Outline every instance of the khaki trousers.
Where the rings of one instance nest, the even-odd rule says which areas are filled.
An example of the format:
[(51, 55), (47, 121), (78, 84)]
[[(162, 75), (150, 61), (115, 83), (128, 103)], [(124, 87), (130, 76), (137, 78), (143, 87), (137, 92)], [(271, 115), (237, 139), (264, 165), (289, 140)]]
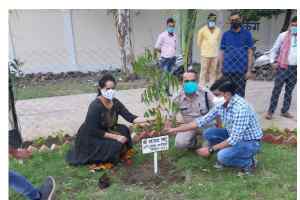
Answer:
[(217, 65), (218, 61), (217, 57), (208, 58), (206, 57), (201, 56), (201, 69), (200, 73), (199, 80), (200, 85), (205, 86), (209, 85), (210, 86), (212, 85), (219, 76), (219, 70), (217, 69)]

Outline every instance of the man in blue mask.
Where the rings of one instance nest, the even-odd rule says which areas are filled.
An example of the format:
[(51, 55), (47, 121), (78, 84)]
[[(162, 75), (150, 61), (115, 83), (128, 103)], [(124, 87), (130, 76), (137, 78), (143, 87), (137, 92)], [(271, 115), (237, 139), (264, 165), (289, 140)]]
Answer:
[(172, 72), (172, 67), (175, 66), (176, 58), (176, 42), (175, 25), (175, 21), (173, 18), (169, 18), (168, 20), (167, 18), (167, 25), (166, 30), (159, 35), (157, 41), (155, 45), (155, 51), (160, 53), (160, 57), (159, 64), (162, 69), (168, 72)]
[[(192, 121), (198, 117), (205, 115), (209, 110), (209, 109), (213, 107), (213, 103), (214, 95), (205, 88), (198, 85), (198, 79), (197, 72), (193, 71), (194, 70), (189, 70), (183, 74), (183, 86), (178, 95), (174, 97), (174, 101), (179, 105), (180, 111), (181, 116), (184, 123), (188, 123)], [(198, 129), (180, 133), (176, 134), (175, 143), (176, 148), (183, 149), (193, 149), (197, 148), (197, 141), (196, 137), (200, 132)], [(172, 113), (172, 117), (175, 117), (176, 113)], [(166, 125), (170, 127), (170, 122)]]

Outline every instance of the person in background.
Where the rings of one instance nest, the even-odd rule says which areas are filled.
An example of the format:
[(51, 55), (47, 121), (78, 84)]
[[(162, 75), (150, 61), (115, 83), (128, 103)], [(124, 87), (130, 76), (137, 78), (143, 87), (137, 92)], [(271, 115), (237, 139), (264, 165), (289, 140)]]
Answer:
[[(205, 88), (198, 85), (198, 79), (197, 72), (193, 70), (189, 70), (183, 74), (183, 86), (179, 93), (172, 100), (179, 105), (180, 113), (182, 117), (184, 123), (188, 123), (192, 121), (201, 116), (205, 115), (209, 110), (209, 109), (213, 107), (213, 100), (214, 96)], [(197, 139), (196, 137), (198, 133), (199, 135), (201, 131), (200, 129), (197, 129), (184, 132), (179, 132), (176, 136), (175, 140), (175, 144), (176, 148), (181, 149), (195, 149), (197, 146)], [(170, 127), (170, 121), (166, 124)], [(173, 113), (171, 117), (175, 117), (173, 116), (177, 113)]]
[(247, 30), (242, 27), (241, 18), (239, 12), (232, 12), (230, 16), (230, 21), (231, 25), (230, 30), (226, 31), (223, 35), (221, 40), (220, 63), (220, 67), (224, 77), (230, 80), (238, 86), (236, 93), (242, 97), (245, 97), (246, 81), (252, 77), (253, 77), (251, 70), (253, 63), (253, 39), (251, 33)]
[(288, 118), (293, 118), (293, 116), (288, 112), (289, 110), (292, 98), (292, 93), (296, 85), (297, 81), (297, 16), (292, 18), (289, 28), (286, 32), (280, 33), (271, 51), (270, 56), (270, 62), (273, 63), (273, 67), (278, 70), (277, 71), (274, 83), (274, 87), (273, 89), (269, 108), (265, 118), (270, 120), (272, 118), (277, 106), (279, 97), (283, 86), (285, 83), (285, 90), (283, 106), (281, 110), (281, 116)]
[[(49, 176), (47, 177), (40, 188), (35, 188), (25, 177), (18, 173), (10, 169), (9, 174), (9, 187), (16, 191), (18, 193), (30, 200), (52, 200), (55, 190), (55, 181), (53, 177)], [(10, 147), (9, 150), (9, 155), (17, 159), (26, 159), (31, 157), (32, 153), (29, 151), (25, 149), (17, 149)]]
[(201, 70), (200, 74), (199, 81), (202, 86), (206, 86), (211, 84), (217, 79), (218, 75), (217, 65), (218, 61), (217, 57), (218, 55), (218, 48), (221, 35), (221, 30), (216, 25), (217, 16), (213, 13), (209, 13), (207, 21), (207, 25), (204, 26), (198, 31), (197, 44), (200, 50), (201, 62)]
[(168, 18), (167, 21), (167, 28), (164, 32), (160, 33), (156, 42), (155, 47), (155, 52), (159, 52), (160, 53), (159, 64), (161, 68), (162, 69), (168, 72), (171, 72), (173, 67), (175, 66), (176, 60), (176, 43), (175, 24), (176, 24), (174, 19), (172, 18)]
[(98, 164), (107, 163), (117, 164), (120, 160), (121, 154), (132, 148), (132, 141), (129, 128), (126, 126), (118, 123), (118, 116), (120, 115), (127, 121), (131, 123), (139, 123), (146, 122), (147, 119), (137, 116), (128, 111), (126, 107), (115, 97), (115, 91), (116, 81), (111, 74), (106, 74), (99, 80), (98, 92), (98, 96), (93, 100), (89, 106), (85, 121), (84, 122), (79, 129), (75, 139), (75, 143), (69, 151), (66, 157), (67, 162), (72, 165)]
[(236, 85), (229, 80), (219, 84), (218, 91), (224, 98), (225, 102), (214, 107), (204, 116), (196, 119), (191, 122), (175, 128), (169, 128), (165, 130), (167, 133), (174, 134), (192, 130), (203, 127), (214, 119), (219, 116), (224, 124), (224, 128), (209, 128), (205, 130), (203, 135), (205, 140), (208, 142), (208, 147), (203, 147), (196, 150), (197, 154), (203, 157), (207, 157), (216, 152), (218, 161), (215, 167), (220, 168), (224, 166), (229, 167), (233, 167), (241, 169), (244, 172), (248, 174), (252, 172), (256, 167), (256, 161), (255, 156), (259, 151), (261, 146), (260, 141), (263, 134), (259, 121), (255, 112), (253, 109), (243, 98), (236, 94)]

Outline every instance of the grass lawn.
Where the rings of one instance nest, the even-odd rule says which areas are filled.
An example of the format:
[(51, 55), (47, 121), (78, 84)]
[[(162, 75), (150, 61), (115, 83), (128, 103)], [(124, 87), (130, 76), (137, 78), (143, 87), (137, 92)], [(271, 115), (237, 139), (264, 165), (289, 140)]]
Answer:
[[(16, 87), (16, 99), (19, 100), (47, 97), (58, 96), (71, 95), (87, 93), (96, 93), (96, 85), (95, 87), (96, 81), (82, 81), (75, 79), (66, 79), (61, 81), (43, 83), (37, 84), (28, 84)], [(118, 90), (134, 89), (137, 88), (146, 87), (146, 83), (145, 80), (137, 80), (133, 82), (118, 82), (117, 87)]]
[[(172, 145), (169, 151), (165, 152), (164, 159), (169, 159), (174, 165), (174, 169), (178, 170), (186, 178), (180, 182), (166, 182), (158, 187), (147, 187), (143, 185), (133, 185), (125, 184), (121, 177), (126, 175), (126, 167), (121, 164), (108, 172), (109, 176), (112, 180), (112, 185), (104, 191), (99, 190), (97, 186), (99, 177), (105, 172), (101, 171), (93, 173), (88, 171), (87, 167), (73, 167), (66, 164), (64, 158), (66, 152), (69, 147), (67, 144), (55, 152), (41, 153), (35, 153), (31, 159), (27, 160), (22, 164), (14, 159), (11, 159), (9, 168), (17, 171), (26, 176), (36, 187), (40, 184), (46, 176), (51, 175), (56, 179), (57, 189), (57, 199), (61, 200), (94, 199), (110, 199), (114, 200), (137, 199), (180, 199), (185, 200), (190, 199), (217, 200), (267, 200), (296, 199), (297, 176), (296, 159), (296, 148), (263, 144), (262, 152), (258, 155), (259, 165), (257, 170), (253, 176), (237, 176), (237, 171), (230, 169), (226, 169), (222, 171), (213, 168), (215, 157), (209, 160), (201, 158), (189, 151), (180, 151), (175, 149)], [(148, 159), (152, 160), (154, 155), (144, 155), (139, 152), (134, 157), (132, 166), (130, 166), (130, 170), (134, 170)], [(24, 198), (10, 190), (10, 199), (19, 200)], [(171, 145), (175, 140), (171, 140)]]

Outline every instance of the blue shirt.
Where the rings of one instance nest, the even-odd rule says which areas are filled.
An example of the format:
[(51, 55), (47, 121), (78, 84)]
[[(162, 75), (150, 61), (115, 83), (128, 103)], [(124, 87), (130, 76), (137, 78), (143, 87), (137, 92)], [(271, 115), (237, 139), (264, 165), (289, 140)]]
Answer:
[(251, 33), (247, 30), (243, 28), (241, 28), (239, 32), (236, 32), (232, 30), (230, 30), (224, 33), (221, 40), (221, 48), (224, 52), (224, 58), (223, 73), (239, 73), (243, 74), (247, 72), (248, 64), (248, 50), (249, 48), (253, 48), (253, 41)]
[(231, 99), (226, 108), (224, 104), (220, 104), (214, 107), (209, 113), (202, 117), (196, 118), (196, 122), (199, 128), (203, 127), (218, 116), (220, 116), (225, 129), (229, 132), (229, 137), (227, 140), (230, 145), (234, 145), (241, 141), (246, 141), (260, 139), (262, 138), (263, 133), (256, 114), (250, 105), (241, 97), (235, 94)]

